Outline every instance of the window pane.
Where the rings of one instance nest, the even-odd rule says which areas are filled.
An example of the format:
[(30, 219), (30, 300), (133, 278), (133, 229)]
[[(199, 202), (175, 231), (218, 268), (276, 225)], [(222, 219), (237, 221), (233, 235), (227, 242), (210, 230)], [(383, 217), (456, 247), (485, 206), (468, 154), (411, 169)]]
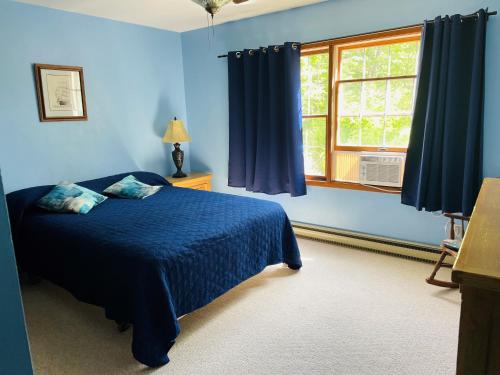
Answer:
[(338, 133), (337, 144), (344, 146), (358, 146), (360, 143), (360, 122), (361, 122), (359, 117), (339, 117), (338, 124)]
[(411, 127), (412, 116), (408, 115), (409, 116), (387, 116), (385, 123), (385, 145), (389, 147), (400, 147), (404, 148), (408, 147), (408, 145)]
[(415, 83), (415, 79), (396, 79), (388, 81), (389, 87), (389, 99), (388, 114), (408, 114), (412, 112), (413, 108), (413, 99)]
[(384, 45), (371, 47), (366, 48), (365, 67), (365, 78), (374, 78), (387, 77), (389, 74), (389, 67), (390, 45)]
[(384, 116), (375, 116), (373, 117), (366, 117), (362, 118), (361, 123), (361, 146), (379, 146), (383, 144), (384, 124)]
[(326, 118), (303, 118), (303, 130), (302, 128), (303, 135), (304, 155), (305, 175), (324, 176), (325, 174), (326, 150)]
[(342, 80), (359, 79), (363, 78), (364, 54), (364, 48), (358, 49), (350, 49), (342, 50), (341, 55), (341, 60), (340, 79)]
[(360, 114), (361, 100), (361, 94), (362, 84), (358, 82), (353, 83), (341, 83), (339, 87), (338, 110), (340, 116), (357, 116)]
[(309, 55), (301, 57), (301, 81), (302, 109), (303, 115), (309, 115), (326, 114), (328, 111), (328, 86), (329, 64), (329, 57), (328, 53), (322, 53), (320, 54)]
[(363, 83), (363, 91), (364, 103), (362, 113), (365, 114), (384, 114), (386, 105), (386, 93), (387, 81), (383, 80), (381, 81), (371, 81)]
[(391, 57), (390, 75), (393, 76), (409, 75), (413, 75), (417, 74), (417, 63), (420, 45), (420, 41), (413, 41), (409, 42), (392, 44), (390, 49)]

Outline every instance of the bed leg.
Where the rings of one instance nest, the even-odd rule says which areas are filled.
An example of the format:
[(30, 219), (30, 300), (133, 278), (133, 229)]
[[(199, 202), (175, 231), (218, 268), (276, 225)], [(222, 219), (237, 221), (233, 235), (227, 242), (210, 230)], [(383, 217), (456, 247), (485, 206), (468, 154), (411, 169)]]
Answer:
[(122, 333), (128, 330), (131, 326), (131, 324), (124, 322), (115, 321), (118, 327), (117, 327), (119, 332)]

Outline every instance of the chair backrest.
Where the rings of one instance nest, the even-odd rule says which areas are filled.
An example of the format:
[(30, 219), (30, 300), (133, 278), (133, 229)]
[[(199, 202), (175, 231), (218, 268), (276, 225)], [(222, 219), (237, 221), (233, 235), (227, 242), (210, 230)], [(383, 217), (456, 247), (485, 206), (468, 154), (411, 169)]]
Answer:
[(452, 213), (444, 213), (444, 216), (450, 218), (450, 229), (449, 238), (453, 240), (456, 238), (455, 227), (455, 221), (460, 219), (461, 223), (461, 237), (462, 239), (465, 234), (466, 228), (469, 221), (470, 221), (470, 217)]

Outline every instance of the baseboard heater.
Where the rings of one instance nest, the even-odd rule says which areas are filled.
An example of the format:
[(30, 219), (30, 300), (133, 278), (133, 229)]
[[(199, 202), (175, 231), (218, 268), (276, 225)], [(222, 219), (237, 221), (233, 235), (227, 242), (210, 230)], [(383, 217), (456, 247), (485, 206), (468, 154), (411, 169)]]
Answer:
[[(417, 260), (427, 262), (437, 262), (440, 252), (439, 246), (395, 239), (339, 229), (328, 227), (297, 222), (291, 222), (296, 236), (324, 242), (331, 243), (358, 249), (365, 250)], [(454, 259), (448, 256), (444, 261), (449, 264), (453, 264)]]

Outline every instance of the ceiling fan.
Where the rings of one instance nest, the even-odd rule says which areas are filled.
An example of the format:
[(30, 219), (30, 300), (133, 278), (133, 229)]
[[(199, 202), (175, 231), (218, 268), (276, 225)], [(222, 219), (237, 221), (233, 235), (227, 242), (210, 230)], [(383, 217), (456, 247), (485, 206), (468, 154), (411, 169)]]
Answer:
[(235, 4), (239, 4), (249, 1), (247, 0), (192, 0), (192, 1), (201, 6), (213, 17), (222, 7), (226, 5), (232, 1)]

